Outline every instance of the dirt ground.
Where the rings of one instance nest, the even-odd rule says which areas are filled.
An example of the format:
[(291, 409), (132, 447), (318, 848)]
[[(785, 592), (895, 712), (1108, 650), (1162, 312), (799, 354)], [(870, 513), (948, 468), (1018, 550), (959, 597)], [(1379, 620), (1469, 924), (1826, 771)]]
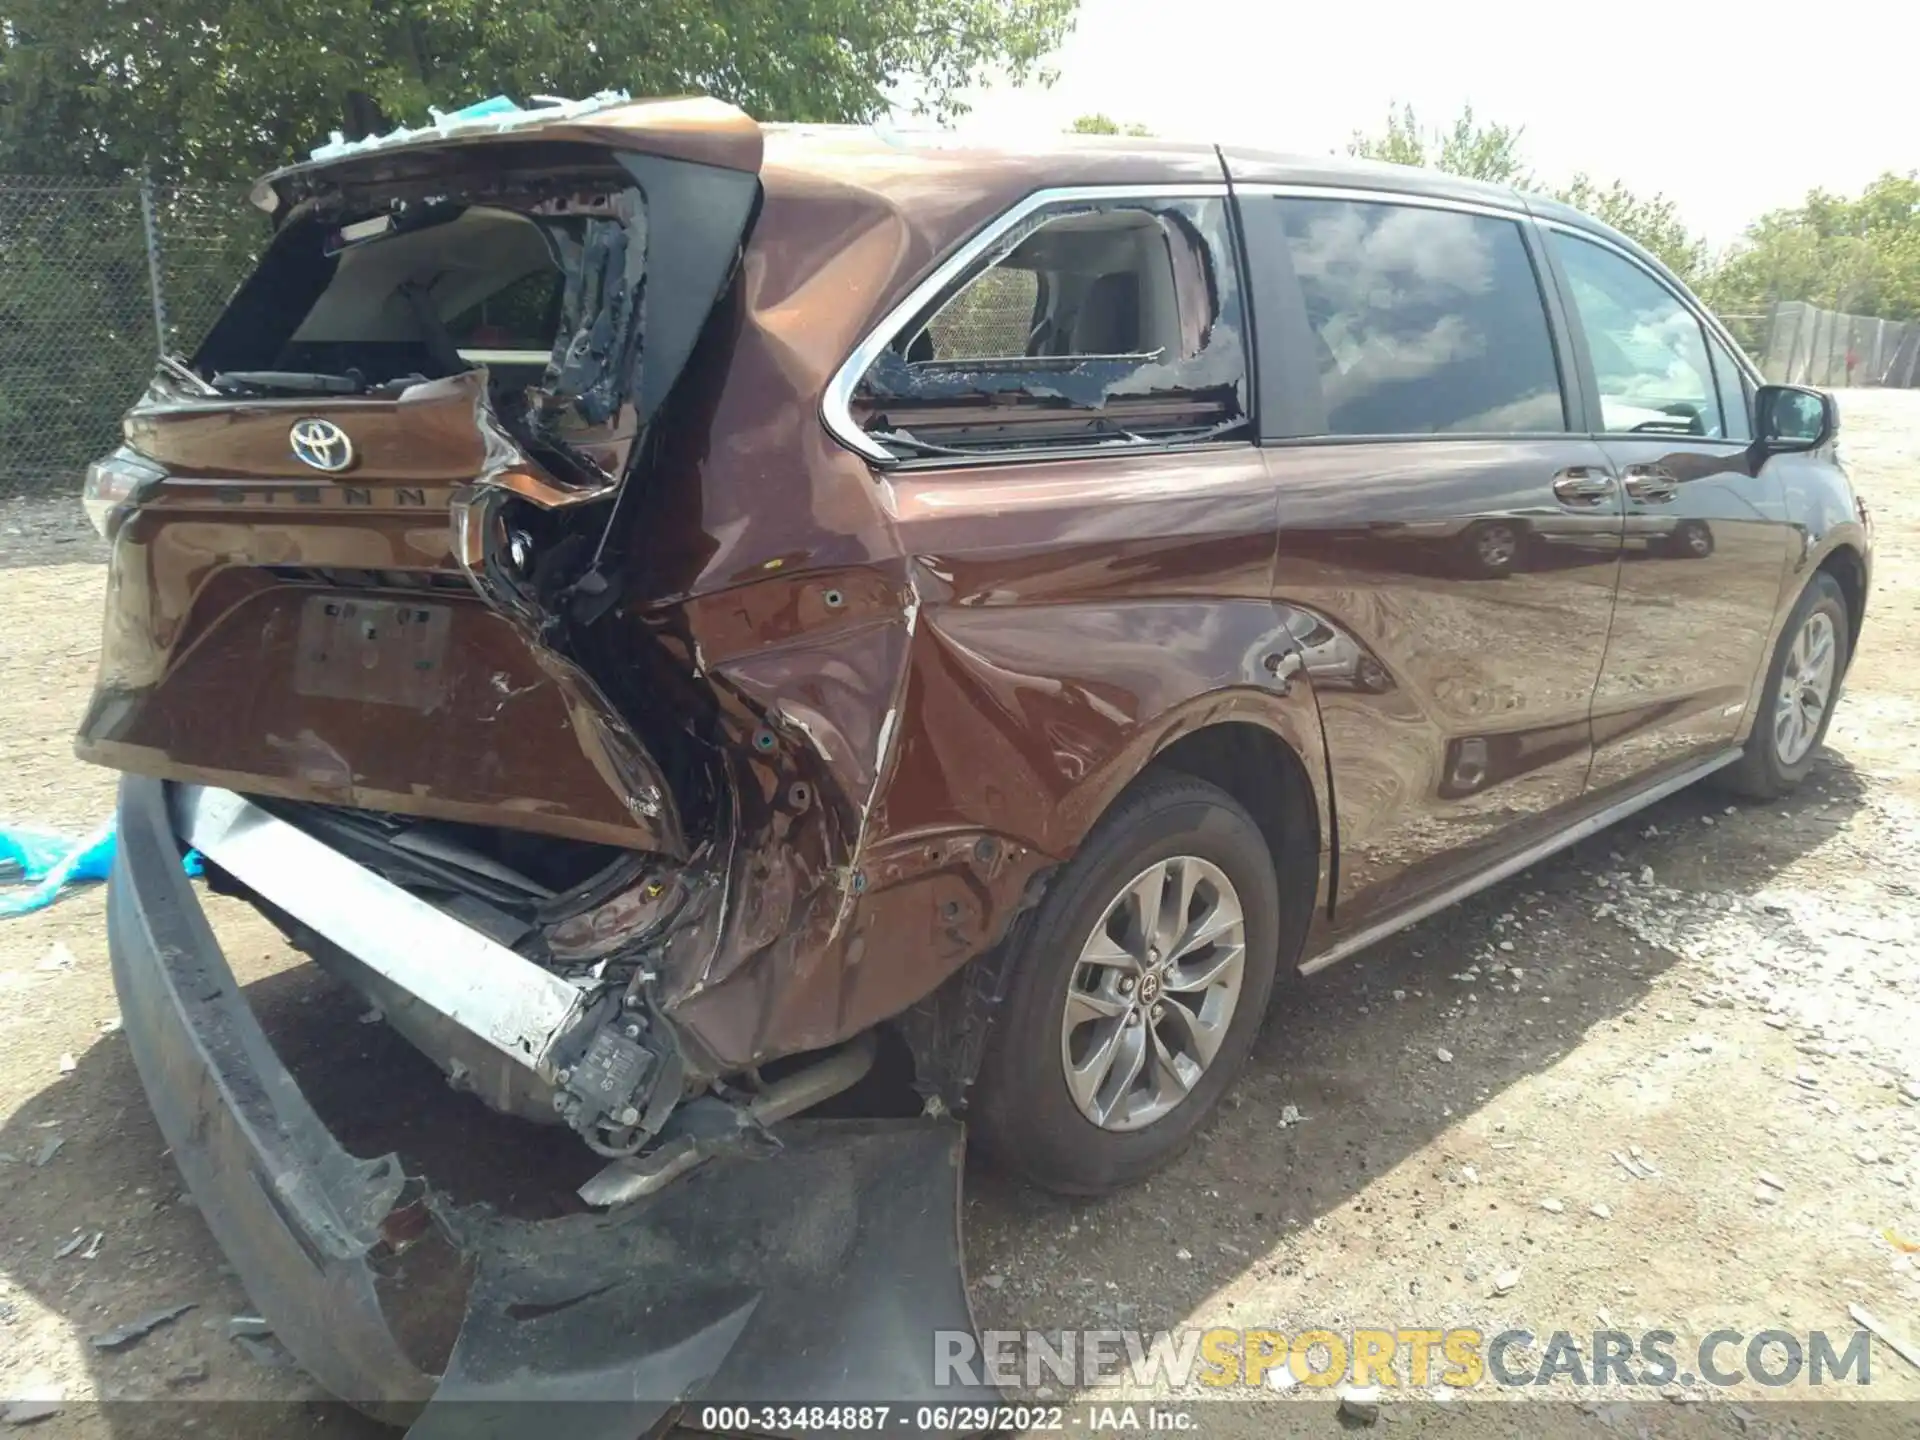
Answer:
[[(1685, 1346), (1713, 1329), (1851, 1332), (1850, 1303), (1920, 1341), (1920, 924), (1920, 392), (1847, 392), (1842, 451), (1877, 518), (1878, 565), (1861, 648), (1819, 768), (1788, 804), (1737, 807), (1712, 790), (1691, 790), (1308, 983), (1272, 1018), (1246, 1075), (1185, 1160), (1138, 1190), (1100, 1203), (1066, 1203), (984, 1173), (969, 1177), (964, 1230), (980, 1323), (996, 1328), (1379, 1327), (1674, 1330)], [(335, 1409), (196, 1406), (188, 1413), (89, 1402), (164, 1398), (316, 1401), (320, 1393), (269, 1340), (230, 1340), (229, 1321), (250, 1308), (166, 1157), (117, 1026), (98, 889), (0, 927), (0, 1400), (58, 1399), (34, 1434), (392, 1434)], [(110, 811), (111, 777), (71, 759), (68, 738), (92, 679), (103, 570), (78, 518), (16, 502), (0, 510), (0, 725), (14, 756), (0, 772), (0, 816), (75, 830)], [(523, 1147), (524, 1132), (438, 1085), (434, 1072), (240, 907), (219, 905), (215, 921), (258, 1012), (307, 1085), (360, 1114), (346, 1140), (362, 1154), (452, 1140), (471, 1165)], [(1514, 1406), (1413, 1406), (1408, 1390), (1388, 1393), (1384, 1418), (1404, 1433), (1530, 1433)], [(1664, 1408), (1723, 1434), (1766, 1422), (1759, 1403), (1788, 1394), (1749, 1383), (1729, 1391), (1673, 1386), (1668, 1395), (1732, 1403)], [(1920, 1401), (1920, 1371), (1875, 1342), (1871, 1397)], [(133, 1345), (105, 1352), (90, 1339), (123, 1322), (183, 1303), (194, 1307)], [(1556, 1387), (1598, 1424), (1608, 1395)], [(582, 1164), (566, 1146), (539, 1151), (543, 1168)], [(1336, 1419), (1316, 1408), (1312, 1429), (1333, 1434)]]

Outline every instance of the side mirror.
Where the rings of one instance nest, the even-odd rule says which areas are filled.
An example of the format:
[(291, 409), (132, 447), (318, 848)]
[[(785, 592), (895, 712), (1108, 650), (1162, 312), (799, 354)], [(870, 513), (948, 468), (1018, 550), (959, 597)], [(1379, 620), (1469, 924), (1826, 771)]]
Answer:
[(1756, 393), (1755, 411), (1760, 444), (1770, 453), (1799, 453), (1817, 449), (1829, 442), (1838, 431), (1838, 410), (1830, 395), (1810, 388), (1784, 385), (1764, 385)]

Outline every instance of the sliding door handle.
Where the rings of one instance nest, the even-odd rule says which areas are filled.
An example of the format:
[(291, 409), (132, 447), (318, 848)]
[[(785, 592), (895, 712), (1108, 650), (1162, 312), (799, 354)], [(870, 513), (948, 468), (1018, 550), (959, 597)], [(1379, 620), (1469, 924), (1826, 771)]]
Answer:
[(1679, 482), (1675, 476), (1659, 466), (1630, 466), (1624, 474), (1623, 487), (1627, 495), (1635, 501), (1657, 503), (1672, 501), (1679, 492)]
[(1615, 492), (1615, 481), (1611, 473), (1598, 467), (1577, 466), (1558, 472), (1552, 483), (1553, 492), (1563, 504), (1579, 508), (1593, 508), (1606, 502)]

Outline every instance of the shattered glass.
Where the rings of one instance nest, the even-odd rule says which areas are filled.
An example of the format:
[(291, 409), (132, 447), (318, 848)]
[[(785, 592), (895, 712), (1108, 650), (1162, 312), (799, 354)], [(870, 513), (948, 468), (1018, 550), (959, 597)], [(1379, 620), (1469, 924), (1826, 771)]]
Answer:
[(549, 431), (569, 408), (586, 425), (603, 425), (615, 416), (637, 382), (636, 358), (641, 338), (647, 249), (644, 208), (638, 192), (626, 191), (612, 198), (612, 217), (587, 220), (578, 239), (560, 229), (549, 230), (566, 278), (559, 331), (538, 395), (540, 421)]
[[(1042, 210), (1009, 230), (969, 274), (894, 338), (863, 379), (857, 398), (867, 409), (869, 434), (908, 457), (954, 456), (1039, 446), (1130, 445), (1212, 438), (1240, 428), (1248, 416), (1244, 314), (1226, 207), (1220, 200), (1185, 199), (1162, 202), (1077, 203)], [(1006, 354), (1009, 335), (1025, 331), (1024, 354)], [(1006, 310), (1029, 296), (1032, 311), (1022, 322)], [(1009, 273), (1024, 276), (1021, 284), (1003, 283)]]

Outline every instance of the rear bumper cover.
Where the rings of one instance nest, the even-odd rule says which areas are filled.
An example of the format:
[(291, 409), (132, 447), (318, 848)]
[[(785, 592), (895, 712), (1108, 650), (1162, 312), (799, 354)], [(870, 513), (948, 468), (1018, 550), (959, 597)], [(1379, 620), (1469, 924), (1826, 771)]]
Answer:
[(433, 1380), (409, 1357), (383, 1314), (375, 1262), (390, 1247), (377, 1228), (395, 1209), (406, 1183), (396, 1156), (365, 1161), (345, 1151), (314, 1112), (271, 1047), (244, 998), (181, 868), (161, 782), (129, 776), (121, 784), (118, 847), (108, 895), (108, 946), (128, 1040), (154, 1114), (194, 1199), (255, 1303), (264, 1309), (277, 1334), (321, 1385), (355, 1403), (418, 1406), (433, 1394)]
[(397, 1155), (363, 1160), (342, 1148), (300, 1092), (245, 1001), (181, 867), (162, 782), (127, 776), (120, 792), (120, 842), (108, 899), (110, 953), (130, 1045), (157, 1120), (192, 1195), (254, 1302), (295, 1357), (330, 1392), (428, 1436), (471, 1421), (470, 1407), (513, 1402), (503, 1434), (551, 1427), (540, 1402), (567, 1403), (570, 1433), (639, 1434), (690, 1401), (970, 1403), (995, 1397), (935, 1382), (936, 1333), (972, 1328), (958, 1246), (961, 1127), (951, 1122), (822, 1122), (782, 1128), (786, 1146), (773, 1160), (716, 1159), (648, 1201), (604, 1216), (584, 1213), (532, 1224), (450, 1206), (405, 1172)]

